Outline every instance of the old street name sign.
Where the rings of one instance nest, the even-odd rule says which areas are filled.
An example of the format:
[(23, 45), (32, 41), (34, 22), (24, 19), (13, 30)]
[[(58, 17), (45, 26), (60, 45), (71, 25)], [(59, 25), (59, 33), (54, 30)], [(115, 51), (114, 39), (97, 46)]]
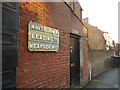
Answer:
[(35, 22), (30, 22), (29, 24), (28, 39), (28, 47), (29, 51), (58, 51), (59, 49), (59, 31), (55, 29), (41, 25)]

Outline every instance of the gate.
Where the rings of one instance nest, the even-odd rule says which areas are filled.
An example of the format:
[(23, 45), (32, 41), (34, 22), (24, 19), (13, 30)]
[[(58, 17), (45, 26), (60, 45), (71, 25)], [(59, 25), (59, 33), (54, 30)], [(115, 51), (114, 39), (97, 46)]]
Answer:
[(17, 33), (19, 30), (19, 3), (11, 2), (3, 2), (5, 3), (1, 3), (0, 6), (1, 8), (2, 6), (2, 88), (16, 88), (16, 68), (18, 61), (18, 57), (17, 42)]

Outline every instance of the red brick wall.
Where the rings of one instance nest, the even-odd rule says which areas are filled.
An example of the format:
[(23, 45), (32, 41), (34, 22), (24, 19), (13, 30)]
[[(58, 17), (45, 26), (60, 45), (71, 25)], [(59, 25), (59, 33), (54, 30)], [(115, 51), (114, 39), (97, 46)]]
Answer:
[[(74, 14), (71, 10), (64, 2), (54, 3), (43, 3), (39, 2), (33, 3), (29, 2), (25, 3), (20, 2), (20, 30), (18, 34), (18, 58), (17, 75), (16, 80), (18, 89), (19, 88), (46, 88), (44, 87), (51, 88), (61, 88), (59, 87), (65, 88), (66, 86), (66, 88), (70, 87), (70, 70), (69, 66), (70, 62), (70, 55), (69, 51), (70, 39), (70, 32), (73, 30), (78, 30), (78, 34), (76, 34), (85, 38), (87, 37), (86, 31), (84, 30), (83, 25), (81, 22)], [(27, 41), (28, 43), (28, 25), (30, 22), (30, 21), (39, 23), (39, 24), (51, 27), (59, 30), (60, 34), (60, 47), (58, 52), (29, 52), (27, 46), (28, 46)], [(83, 71), (86, 81), (88, 77), (88, 66), (87, 62), (88, 58), (87, 49), (87, 44), (85, 40), (83, 40), (84, 43), (83, 44), (84, 46), (83, 51), (84, 49), (83, 56), (84, 71)]]
[(72, 30), (76, 30), (79, 32), (74, 34), (76, 34), (80, 36), (87, 37), (87, 34), (83, 32), (85, 31), (83, 25), (80, 20), (81, 19), (78, 19), (68, 6), (63, 2), (49, 2), (50, 8), (50, 23), (51, 21), (50, 26), (57, 28), (61, 28), (66, 31), (72, 32)]
[(83, 83), (88, 83), (89, 79), (89, 73), (88, 60), (88, 40), (89, 39), (85, 38), (83, 40)]
[[(18, 88), (43, 88), (48, 87), (46, 88), (59, 87), (69, 87), (70, 83), (69, 74), (70, 73), (69, 70), (69, 33), (61, 30), (59, 30), (60, 34), (60, 48), (58, 52), (29, 52), (27, 47), (28, 37), (28, 25), (30, 21), (36, 22), (37, 20), (37, 23), (47, 26), (49, 26), (50, 22), (49, 21), (50, 17), (49, 16), (49, 5), (46, 3), (20, 3), (20, 30), (18, 36), (18, 54), (19, 54), (18, 58), (17, 75), (16, 79)], [(38, 9), (39, 7), (39, 11)], [(44, 15), (43, 13), (44, 11)]]

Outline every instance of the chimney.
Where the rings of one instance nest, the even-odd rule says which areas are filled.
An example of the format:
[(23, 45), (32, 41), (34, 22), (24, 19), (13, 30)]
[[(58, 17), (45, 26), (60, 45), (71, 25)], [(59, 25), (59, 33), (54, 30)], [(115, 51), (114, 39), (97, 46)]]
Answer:
[(83, 23), (88, 24), (88, 18), (89, 17), (85, 18), (83, 20), (82, 19)]

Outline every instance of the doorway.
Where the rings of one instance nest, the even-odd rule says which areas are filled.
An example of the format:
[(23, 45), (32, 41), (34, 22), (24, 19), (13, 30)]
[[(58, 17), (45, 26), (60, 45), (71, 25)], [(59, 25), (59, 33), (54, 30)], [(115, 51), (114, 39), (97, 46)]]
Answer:
[(80, 52), (79, 54), (80, 50), (79, 46), (80, 48), (79, 44), (80, 46), (79, 41), (79, 36), (78, 36), (71, 34), (70, 37), (70, 86), (73, 87), (79, 85), (80, 85)]

